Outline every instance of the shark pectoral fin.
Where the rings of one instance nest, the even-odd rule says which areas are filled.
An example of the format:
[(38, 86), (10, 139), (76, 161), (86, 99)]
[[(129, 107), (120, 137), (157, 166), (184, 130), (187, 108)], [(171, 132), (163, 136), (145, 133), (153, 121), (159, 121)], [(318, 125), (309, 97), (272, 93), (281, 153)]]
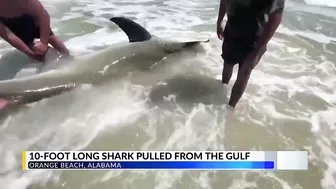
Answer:
[(129, 42), (138, 42), (150, 40), (152, 37), (152, 35), (143, 27), (137, 23), (131, 20), (124, 17), (114, 17), (110, 19), (110, 20), (116, 24), (125, 32), (129, 39)]
[(68, 92), (74, 89), (75, 89), (76, 85), (72, 84), (68, 84), (68, 85), (61, 86), (50, 88), (45, 90), (37, 91), (25, 92), (21, 94), (16, 94), (16, 98), (13, 94), (12, 97), (12, 98), (16, 99), (21, 104), (26, 104), (36, 102), (41, 100), (47, 98), (59, 95), (63, 93)]

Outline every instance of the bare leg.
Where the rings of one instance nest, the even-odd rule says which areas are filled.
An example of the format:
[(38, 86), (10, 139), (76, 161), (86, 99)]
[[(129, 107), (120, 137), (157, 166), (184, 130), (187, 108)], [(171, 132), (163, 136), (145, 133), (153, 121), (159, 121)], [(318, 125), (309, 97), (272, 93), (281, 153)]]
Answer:
[[(242, 96), (246, 88), (251, 73), (254, 68), (254, 67), (251, 69), (242, 71), (240, 66), (239, 65), (239, 70), (238, 72), (237, 79), (232, 89), (230, 100), (228, 105), (234, 108)], [(263, 52), (258, 58), (257, 62), (255, 66), (258, 64), (261, 58), (264, 53)], [(267, 50), (265, 48), (265, 50), (264, 52)]]
[(228, 84), (232, 76), (233, 68), (234, 68), (234, 64), (230, 63), (225, 63), (224, 61), (224, 65), (222, 73), (222, 83), (224, 84)]
[(70, 54), (69, 51), (64, 44), (56, 35), (53, 35), (49, 37), (49, 41), (50, 45), (52, 45), (57, 51), (63, 55), (68, 56)]
[(229, 107), (230, 106), (234, 108), (240, 99), (246, 88), (248, 80), (249, 80), (250, 74), (252, 72), (248, 71), (244, 71), (244, 72), (239, 69), (236, 82), (235, 83), (232, 89), (231, 95), (229, 103)]

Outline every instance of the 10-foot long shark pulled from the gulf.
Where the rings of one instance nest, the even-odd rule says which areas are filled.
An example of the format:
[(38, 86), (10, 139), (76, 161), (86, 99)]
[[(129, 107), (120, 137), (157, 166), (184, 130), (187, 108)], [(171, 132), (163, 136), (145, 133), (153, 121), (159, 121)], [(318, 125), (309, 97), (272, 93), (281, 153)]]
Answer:
[(119, 26), (127, 35), (129, 39), (129, 43), (120, 44), (116, 44), (107, 48), (86, 56), (73, 58), (63, 63), (62, 67), (27, 77), (9, 80), (0, 81), (0, 97), (5, 98), (19, 96), (21, 97), (39, 95), (41, 99), (45, 96), (52, 96), (59, 93), (65, 89), (80, 84), (93, 83), (96, 78), (104, 76), (104, 73), (115, 64), (120, 64), (141, 58), (146, 61), (153, 61), (153, 63), (161, 60), (169, 54), (186, 50), (202, 42), (207, 42), (210, 40), (200, 41), (178, 42), (165, 40), (150, 34), (147, 30), (135, 22), (123, 17), (113, 17), (110, 20)]

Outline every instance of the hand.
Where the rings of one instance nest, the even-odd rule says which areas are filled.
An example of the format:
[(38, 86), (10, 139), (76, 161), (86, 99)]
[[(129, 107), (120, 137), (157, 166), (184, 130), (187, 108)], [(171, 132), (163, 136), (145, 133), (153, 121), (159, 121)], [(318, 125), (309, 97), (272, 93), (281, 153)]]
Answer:
[(217, 35), (220, 40), (223, 40), (224, 38), (224, 34), (223, 36), (224, 31), (224, 27), (222, 22), (221, 21), (217, 21)]
[(40, 41), (39, 41), (35, 43), (33, 47), (33, 49), (35, 53), (40, 55), (43, 56), (44, 56), (46, 52), (48, 49), (48, 45), (43, 43)]
[(41, 55), (30, 50), (27, 54), (30, 58), (37, 60), (42, 62), (44, 60), (44, 56)]

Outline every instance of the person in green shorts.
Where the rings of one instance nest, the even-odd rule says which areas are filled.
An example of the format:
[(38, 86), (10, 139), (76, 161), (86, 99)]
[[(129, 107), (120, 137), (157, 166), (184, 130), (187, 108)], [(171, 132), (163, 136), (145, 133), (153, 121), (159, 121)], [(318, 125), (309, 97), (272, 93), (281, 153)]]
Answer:
[[(217, 34), (219, 39), (223, 40), (222, 51), (222, 57), (224, 61), (224, 65), (222, 75), (222, 84), (228, 84), (231, 78), (234, 66), (238, 63), (239, 67), (237, 78), (233, 86), (230, 99), (228, 105), (234, 109), (244, 92), (252, 71), (258, 63), (265, 52), (267, 44), (274, 34), (281, 22), (285, 4), (285, 0), (221, 0), (218, 16), (217, 25)], [(227, 21), (224, 28), (223, 23), (224, 15), (227, 15)]]

